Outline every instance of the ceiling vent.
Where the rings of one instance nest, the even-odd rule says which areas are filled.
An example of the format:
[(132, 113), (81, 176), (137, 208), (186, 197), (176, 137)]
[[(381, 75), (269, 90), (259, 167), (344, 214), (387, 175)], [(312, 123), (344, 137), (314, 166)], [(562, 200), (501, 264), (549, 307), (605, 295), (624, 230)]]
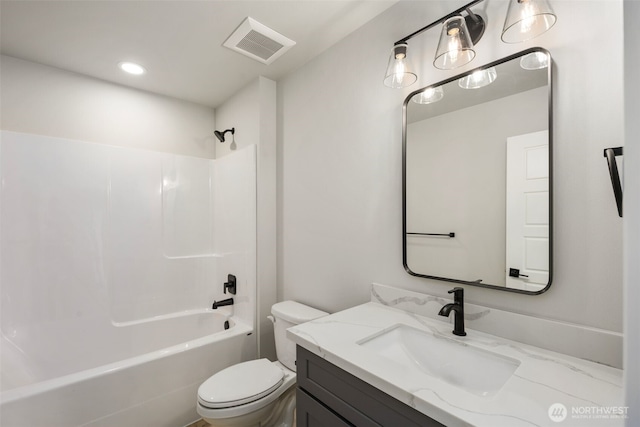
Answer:
[(222, 45), (226, 47), (267, 65), (271, 63), (296, 44), (295, 42), (287, 38), (275, 31), (249, 17), (247, 17), (234, 32), (228, 38)]

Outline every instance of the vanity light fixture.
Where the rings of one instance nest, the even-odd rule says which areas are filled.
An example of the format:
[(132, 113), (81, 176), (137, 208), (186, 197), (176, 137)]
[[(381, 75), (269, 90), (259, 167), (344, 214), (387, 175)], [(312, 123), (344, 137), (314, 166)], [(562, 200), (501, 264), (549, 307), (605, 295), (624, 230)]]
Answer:
[[(383, 81), (386, 86), (392, 88), (404, 88), (417, 81), (417, 76), (409, 65), (407, 54), (409, 40), (431, 28), (443, 23), (442, 31), (433, 64), (436, 68), (446, 70), (457, 68), (470, 62), (476, 56), (475, 47), (485, 32), (486, 22), (480, 15), (471, 11), (471, 8), (484, 0), (474, 0), (445, 16), (395, 42)], [(551, 8), (548, 0), (510, 0), (501, 39), (506, 43), (514, 43), (531, 39), (545, 32), (555, 24), (556, 16)], [(491, 79), (490, 75), (486, 77)]]
[(146, 69), (140, 65), (135, 63), (129, 62), (120, 62), (118, 65), (121, 70), (127, 73), (134, 75), (141, 75), (146, 73)]
[(463, 89), (477, 89), (488, 85), (494, 82), (497, 77), (497, 73), (495, 67), (490, 67), (490, 68), (479, 70), (474, 71), (473, 73), (459, 79), (458, 82), (459, 87)]
[(548, 67), (549, 61), (548, 55), (542, 52), (533, 52), (529, 54), (524, 56), (520, 60), (520, 65), (522, 69), (529, 70), (535, 70), (542, 69)]
[(414, 73), (407, 57), (407, 51), (408, 45), (405, 43), (394, 44), (385, 75), (384, 82), (385, 85), (391, 88), (401, 88), (406, 87), (414, 83), (417, 79), (417, 75)]
[[(385, 74), (384, 85), (393, 88), (401, 88), (413, 83), (418, 79), (412, 71), (410, 75), (406, 75), (406, 69), (401, 66), (399, 62), (393, 63), (394, 58), (404, 60), (402, 65), (407, 66), (407, 42), (414, 37), (440, 24), (445, 23), (443, 30), (446, 39), (440, 42), (434, 65), (443, 69), (455, 68), (465, 64), (475, 57), (475, 51), (473, 51), (473, 43), (477, 43), (483, 35), (485, 26), (484, 20), (478, 15), (471, 12), (470, 7), (484, 0), (475, 0), (420, 29), (398, 41), (394, 45), (394, 49)], [(411, 83), (405, 84), (405, 77), (410, 77)], [(404, 46), (404, 50), (397, 51), (396, 48)], [(402, 86), (397, 85), (396, 81), (402, 81)], [(397, 65), (397, 69), (392, 68), (392, 64)], [(468, 16), (462, 17), (463, 11)]]
[(550, 5), (548, 0), (511, 0), (509, 4), (501, 38), (506, 43), (517, 43), (532, 39), (542, 34), (550, 29), (555, 23), (557, 18)]
[(412, 97), (412, 102), (419, 104), (429, 104), (437, 102), (444, 98), (444, 92), (442, 86), (438, 86), (436, 87), (430, 87)]

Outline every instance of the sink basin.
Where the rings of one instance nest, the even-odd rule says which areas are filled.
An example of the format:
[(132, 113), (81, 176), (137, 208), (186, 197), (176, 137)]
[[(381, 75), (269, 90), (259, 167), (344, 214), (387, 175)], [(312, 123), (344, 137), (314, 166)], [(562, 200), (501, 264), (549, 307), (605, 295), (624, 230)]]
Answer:
[(409, 369), (425, 372), (448, 383), (480, 396), (491, 396), (498, 392), (511, 376), (521, 363), (517, 360), (488, 351), (470, 346), (460, 341), (436, 335), (405, 325), (396, 325), (390, 329), (361, 340), (358, 344), (373, 351), (381, 356), (403, 365)]

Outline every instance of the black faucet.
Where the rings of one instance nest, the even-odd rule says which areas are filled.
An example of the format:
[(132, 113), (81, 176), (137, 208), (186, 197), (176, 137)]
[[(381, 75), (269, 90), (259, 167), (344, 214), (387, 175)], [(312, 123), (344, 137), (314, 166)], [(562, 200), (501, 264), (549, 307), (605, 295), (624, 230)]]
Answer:
[(466, 336), (464, 325), (464, 296), (463, 298), (464, 289), (460, 287), (456, 287), (448, 291), (448, 293), (454, 293), (454, 303), (447, 304), (442, 307), (438, 314), (447, 318), (452, 310), (455, 312), (454, 323), (454, 327), (453, 334), (460, 336)]
[(234, 302), (233, 298), (228, 298), (230, 299), (227, 299), (219, 301), (214, 301), (212, 307), (212, 309), (217, 309), (218, 307), (232, 305), (234, 304)]

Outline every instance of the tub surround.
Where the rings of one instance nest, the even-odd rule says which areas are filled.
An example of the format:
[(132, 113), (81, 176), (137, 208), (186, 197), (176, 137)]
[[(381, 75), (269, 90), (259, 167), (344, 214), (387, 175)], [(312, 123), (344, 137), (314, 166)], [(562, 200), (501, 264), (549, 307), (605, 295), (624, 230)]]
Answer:
[[(594, 408), (622, 407), (622, 370), (484, 333), (474, 329), (475, 323), (492, 316), (493, 310), (476, 310), (476, 306), (468, 306), (469, 312), (466, 337), (456, 337), (451, 332), (452, 324), (435, 319), (439, 308), (450, 300), (374, 284), (372, 288), (372, 301), (290, 329), (287, 335), (297, 344), (441, 423), (450, 426), (468, 425), (498, 427), (558, 425), (549, 417), (549, 408), (558, 402), (567, 408), (568, 414), (562, 425), (573, 426), (621, 426), (625, 421), (619, 417), (587, 417), (584, 412)], [(416, 375), (400, 364), (385, 358), (358, 344), (363, 340), (399, 324), (410, 326), (462, 345), (473, 347), (517, 360), (520, 364), (512, 376), (495, 395), (483, 397), (469, 392), (428, 374)], [(402, 310), (408, 307), (423, 313)], [(582, 414), (571, 414), (574, 409)]]
[[(39, 341), (31, 342), (27, 331), (35, 325), (45, 325), (49, 336), (65, 332), (64, 338), (75, 344), (98, 338), (94, 347), (103, 344), (103, 338), (112, 328), (184, 311), (210, 308), (214, 299), (224, 299), (223, 284), (231, 272), (239, 279), (234, 314), (254, 324), (256, 266), (256, 147), (251, 146), (223, 158), (214, 160), (15, 132), (1, 131), (0, 136), (2, 190), (0, 196), (2, 235), (0, 258), (2, 286), (2, 332), (27, 353), (41, 354), (48, 351)], [(88, 334), (85, 326), (94, 322), (107, 330), (93, 328)], [(55, 341), (51, 345), (54, 352), (60, 343)]]
[[(0, 406), (0, 424), (15, 426), (129, 426), (155, 424), (170, 426), (185, 425), (197, 419), (194, 399), (199, 385), (212, 374), (231, 365), (256, 357), (256, 147), (247, 147), (221, 159), (214, 160), (2, 130), (0, 141), (2, 190), (0, 194), (1, 237), (1, 312), (2, 334)], [(231, 272), (238, 278), (234, 305), (211, 310), (212, 301), (226, 298), (223, 285)]]

